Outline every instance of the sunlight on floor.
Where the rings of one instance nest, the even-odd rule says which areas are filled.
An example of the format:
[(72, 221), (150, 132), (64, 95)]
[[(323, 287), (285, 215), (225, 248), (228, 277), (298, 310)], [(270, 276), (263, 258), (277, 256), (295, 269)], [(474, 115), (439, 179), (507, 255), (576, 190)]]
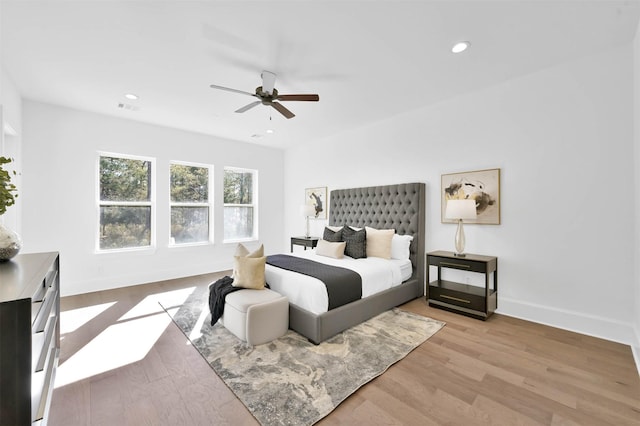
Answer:
[[(136, 362), (144, 358), (172, 320), (165, 312), (159, 304), (166, 306), (178, 306), (185, 302), (196, 287), (182, 289), (148, 296), (127, 312), (114, 324), (107, 328), (58, 367), (55, 382), (56, 388)], [(96, 316), (110, 308), (118, 302), (104, 304), (62, 312), (61, 316), (61, 335), (64, 328), (66, 335), (73, 332)]]
[(63, 335), (74, 332), (81, 326), (87, 323), (94, 318), (114, 305), (117, 302), (112, 302), (91, 306), (61, 312), (60, 331), (61, 335)]

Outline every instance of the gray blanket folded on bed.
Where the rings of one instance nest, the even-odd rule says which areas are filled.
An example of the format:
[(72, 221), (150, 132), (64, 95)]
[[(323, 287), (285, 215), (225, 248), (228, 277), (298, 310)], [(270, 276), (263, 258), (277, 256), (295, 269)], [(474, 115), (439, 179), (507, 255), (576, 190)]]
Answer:
[(349, 269), (325, 264), (294, 256), (280, 254), (267, 256), (266, 263), (273, 266), (310, 276), (318, 279), (324, 283), (327, 289), (329, 304), (328, 309), (330, 310), (362, 298), (362, 277), (356, 272)]

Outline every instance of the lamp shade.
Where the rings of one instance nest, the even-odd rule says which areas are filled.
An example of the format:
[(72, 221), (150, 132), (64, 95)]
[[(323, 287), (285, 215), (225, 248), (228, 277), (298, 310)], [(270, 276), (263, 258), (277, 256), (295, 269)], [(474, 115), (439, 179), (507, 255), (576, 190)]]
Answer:
[(306, 217), (315, 216), (315, 208), (313, 205), (309, 204), (305, 204), (301, 206), (300, 211), (302, 216)]
[(445, 219), (452, 219), (456, 220), (461, 219), (476, 219), (476, 205), (475, 200), (470, 199), (456, 200), (452, 199), (447, 201), (445, 213)]

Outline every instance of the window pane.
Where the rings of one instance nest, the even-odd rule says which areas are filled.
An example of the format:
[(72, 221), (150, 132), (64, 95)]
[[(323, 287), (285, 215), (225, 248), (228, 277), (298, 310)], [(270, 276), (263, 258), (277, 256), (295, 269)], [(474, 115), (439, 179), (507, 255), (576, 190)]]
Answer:
[(253, 186), (253, 172), (248, 172), (229, 170), (225, 170), (224, 181), (224, 204), (252, 204)]
[(224, 207), (224, 239), (234, 239), (249, 238), (253, 237), (253, 207)]
[(145, 206), (140, 207), (126, 206), (101, 206), (100, 211), (100, 249), (110, 249), (140, 247), (151, 246), (151, 207)]
[(174, 244), (200, 242), (206, 242), (209, 238), (209, 207), (171, 207), (171, 236)]
[(170, 166), (171, 194), (171, 202), (195, 202), (204, 203), (208, 202), (208, 169), (203, 167), (199, 167), (183, 165), (173, 164)]
[(123, 158), (110, 157), (100, 156), (100, 201), (150, 201), (151, 175), (151, 163), (147, 161)]

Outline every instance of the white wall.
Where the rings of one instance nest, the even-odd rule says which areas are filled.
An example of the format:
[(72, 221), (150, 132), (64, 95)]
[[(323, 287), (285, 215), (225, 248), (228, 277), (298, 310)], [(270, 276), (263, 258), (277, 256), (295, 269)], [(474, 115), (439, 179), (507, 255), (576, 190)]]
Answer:
[[(491, 168), (501, 168), (502, 225), (465, 225), (468, 252), (499, 256), (499, 312), (630, 344), (633, 339), (634, 306), (634, 240), (628, 229), (634, 220), (634, 199), (631, 188), (634, 177), (633, 144), (632, 47), (628, 45), (548, 69), (361, 128), (330, 137), (311, 146), (307, 145), (286, 152), (285, 193), (286, 235), (301, 234), (305, 224), (297, 210), (305, 187), (327, 186), (331, 189), (418, 181), (427, 182), (427, 250), (453, 250), (455, 226), (440, 223), (440, 174)], [(314, 234), (321, 235), (323, 223), (314, 223)]]
[(0, 62), (0, 156), (8, 157), (13, 159), (12, 163), (5, 165), (5, 170), (13, 170), (19, 173), (12, 177), (12, 183), (16, 185), (18, 189), (18, 197), (14, 206), (10, 207), (4, 215), (0, 216), (0, 222), (9, 228), (16, 232), (21, 233), (21, 184), (21, 135), (22, 131), (21, 116), (21, 98), (11, 78)]
[[(23, 228), (24, 252), (59, 251), (61, 255), (62, 296), (230, 269), (235, 244), (223, 244), (222, 197), (223, 167), (228, 166), (243, 167), (259, 170), (259, 224), (260, 242), (265, 244), (266, 253), (284, 251), (282, 210), (283, 200), (283, 152), (256, 145), (217, 139), (213, 137), (24, 100), (23, 107)], [(96, 185), (98, 151), (153, 157), (156, 161), (157, 203), (157, 249), (153, 251), (95, 254), (97, 228)], [(169, 164), (171, 160), (190, 161), (214, 165), (215, 245), (170, 248), (167, 244), (170, 236), (169, 191)], [(250, 242), (249, 247), (258, 246)]]

